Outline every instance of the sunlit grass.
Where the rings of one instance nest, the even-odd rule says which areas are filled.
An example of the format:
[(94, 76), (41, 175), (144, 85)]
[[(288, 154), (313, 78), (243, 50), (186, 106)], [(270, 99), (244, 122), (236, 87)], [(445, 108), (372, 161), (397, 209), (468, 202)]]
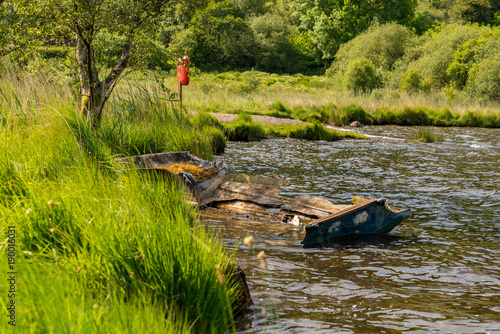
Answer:
[(429, 128), (418, 128), (412, 132), (410, 140), (415, 142), (419, 142), (430, 143), (437, 141), (443, 141), (444, 137), (443, 133), (433, 130), (435, 129)]
[[(451, 97), (447, 90), (438, 90), (417, 94), (388, 89), (376, 90), (369, 94), (353, 94), (338, 89), (330, 78), (322, 76), (280, 75), (249, 71), (241, 73), (233, 72), (214, 74), (198, 74), (193, 77), (189, 86), (183, 87), (183, 98), (185, 107), (192, 112), (204, 111), (211, 112), (236, 113), (245, 112), (251, 114), (267, 115), (277, 117), (291, 117), (310, 121), (316, 120), (337, 125), (348, 125), (346, 115), (341, 111), (354, 105), (359, 106), (369, 115), (373, 116), (373, 123), (376, 124), (376, 115), (388, 110), (398, 115), (406, 110), (429, 110), (431, 119), (443, 110), (449, 110), (454, 116), (455, 123), (435, 122), (439, 126), (475, 126), (500, 127), (500, 105), (498, 101), (489, 101), (478, 99), (472, 99), (463, 92), (455, 92)], [(177, 84), (174, 75), (165, 77), (165, 85), (176, 91)], [(478, 121), (472, 122), (457, 121), (468, 113), (472, 113)], [(140, 81), (152, 90), (156, 84), (142, 76)], [(286, 107), (291, 113), (276, 107), (278, 103)], [(336, 112), (330, 112), (331, 106), (335, 106)], [(327, 110), (329, 115), (324, 115), (322, 110)]]
[[(194, 126), (167, 103), (156, 98), (151, 92), (128, 97), (120, 95), (110, 104), (102, 128), (91, 130), (78, 114), (78, 104), (69, 87), (60, 85), (48, 79), (46, 73), (26, 76), (22, 73), (2, 72), (0, 84), (0, 229), (5, 235), (6, 226), (16, 226), (19, 266), (19, 300), (24, 305), (19, 310), (19, 327), (33, 333), (86, 332), (218, 332), (232, 329), (232, 302), (236, 296), (233, 288), (218, 282), (217, 265), (227, 276), (233, 271), (232, 254), (227, 254), (218, 239), (198, 222), (197, 214), (185, 200), (185, 192), (172, 182), (134, 171), (126, 171), (114, 159), (120, 156), (168, 151), (188, 150), (204, 158), (210, 158), (212, 154), (211, 138)], [(0, 292), (6, 297), (6, 281), (0, 284)], [(0, 304), (4, 307), (7, 301), (4, 297)]]

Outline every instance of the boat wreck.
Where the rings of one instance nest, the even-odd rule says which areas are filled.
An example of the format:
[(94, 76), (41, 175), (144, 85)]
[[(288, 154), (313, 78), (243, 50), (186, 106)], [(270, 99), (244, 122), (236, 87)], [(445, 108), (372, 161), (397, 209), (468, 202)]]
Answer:
[(202, 210), (219, 210), (239, 214), (271, 218), (275, 221), (304, 228), (305, 236), (302, 242), (303, 246), (319, 245), (331, 239), (356, 234), (386, 234), (411, 215), (411, 209), (404, 210), (390, 206), (384, 198), (369, 200), (353, 196), (353, 205), (338, 205), (320, 197), (307, 195), (290, 198), (279, 195), (279, 190), (286, 182), (277, 176), (252, 176), (244, 174), (230, 174), (224, 161), (209, 162), (198, 158), (186, 152), (174, 152), (137, 156), (120, 159), (126, 166), (171, 177), (185, 185), (193, 202)]

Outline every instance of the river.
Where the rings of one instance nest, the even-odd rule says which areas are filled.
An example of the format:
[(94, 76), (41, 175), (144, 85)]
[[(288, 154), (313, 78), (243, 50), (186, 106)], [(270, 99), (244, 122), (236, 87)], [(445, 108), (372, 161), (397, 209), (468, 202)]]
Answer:
[[(226, 161), (231, 171), (256, 175), (277, 174), (290, 183), (281, 188), (280, 195), (292, 197), (305, 194), (321, 196), (339, 204), (349, 204), (352, 195), (370, 198), (386, 197), (390, 205), (413, 209), (413, 215), (386, 236), (335, 242), (329, 247), (304, 249), (301, 244), (301, 232), (280, 223), (270, 226), (251, 217), (232, 219), (205, 217), (206, 224), (222, 233), (227, 249), (238, 249), (237, 258), (245, 272), (254, 303), (237, 328), (240, 333), (282, 332), (287, 333), (500, 333), (500, 129), (438, 128), (444, 135), (444, 142), (414, 143), (402, 141), (347, 140), (334, 142), (275, 139), (256, 142), (230, 142), (224, 155), (218, 157)], [(387, 126), (356, 129), (369, 135), (405, 139), (414, 128)], [(264, 270), (255, 254), (265, 250), (268, 267)], [(248, 235), (254, 236), (254, 248), (243, 245), (242, 239)]]

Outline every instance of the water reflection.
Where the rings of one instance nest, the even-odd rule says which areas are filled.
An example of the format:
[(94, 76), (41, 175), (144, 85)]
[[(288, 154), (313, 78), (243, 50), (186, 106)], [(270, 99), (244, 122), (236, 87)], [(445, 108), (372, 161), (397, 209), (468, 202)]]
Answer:
[[(321, 196), (340, 204), (348, 203), (352, 195), (370, 198), (386, 197), (394, 206), (411, 208), (415, 214), (384, 238), (344, 240), (317, 248), (303, 248), (300, 244), (302, 232), (298, 229), (260, 219), (214, 215), (206, 215), (205, 220), (210, 227), (221, 230), (228, 248), (235, 249), (246, 235), (254, 235), (254, 249), (241, 245), (237, 256), (246, 273), (254, 302), (253, 312), (246, 317), (246, 327), (239, 329), (244, 333), (270, 332), (276, 330), (291, 333), (437, 333), (500, 333), (500, 189), (500, 131), (495, 129), (439, 129), (445, 132), (445, 142), (425, 144), (373, 141), (310, 142), (290, 140), (270, 140), (253, 143), (230, 143), (224, 157), (232, 171), (258, 175), (277, 174), (290, 182), (279, 194), (289, 196), (311, 194)], [(413, 129), (402, 127), (365, 127), (360, 130), (378, 136), (405, 138)], [(261, 250), (266, 250), (268, 270), (262, 269), (256, 255)]]

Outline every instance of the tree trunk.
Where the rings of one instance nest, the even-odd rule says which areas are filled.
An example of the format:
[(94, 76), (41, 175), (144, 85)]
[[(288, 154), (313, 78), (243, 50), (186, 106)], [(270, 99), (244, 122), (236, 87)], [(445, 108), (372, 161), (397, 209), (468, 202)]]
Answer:
[(99, 80), (99, 74), (95, 64), (93, 44), (93, 39), (87, 40), (82, 38), (81, 34), (77, 33), (76, 59), (78, 64), (81, 88), (81, 112), (87, 119), (91, 127), (97, 127), (101, 124), (103, 108), (117, 83), (120, 76), (127, 67), (131, 49), (131, 44), (128, 40), (122, 47), (122, 54), (117, 66), (113, 68), (104, 80)]

